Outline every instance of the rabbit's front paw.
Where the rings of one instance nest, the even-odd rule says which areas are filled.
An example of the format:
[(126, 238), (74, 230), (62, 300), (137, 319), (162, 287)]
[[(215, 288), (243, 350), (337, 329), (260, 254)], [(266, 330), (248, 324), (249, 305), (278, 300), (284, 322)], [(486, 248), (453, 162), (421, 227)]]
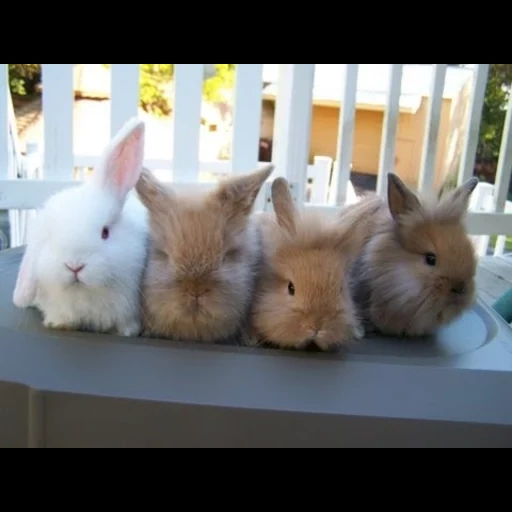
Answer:
[(138, 337), (141, 331), (141, 326), (139, 322), (133, 321), (132, 322), (125, 324), (122, 326), (117, 328), (117, 331), (119, 335), (126, 337)]
[(353, 328), (352, 332), (354, 339), (359, 340), (364, 338), (366, 334), (364, 326), (361, 324), (356, 324)]
[(70, 322), (61, 319), (49, 318), (45, 318), (43, 324), (45, 328), (57, 330), (65, 330), (69, 331), (76, 330), (77, 326)]
[(257, 347), (262, 344), (262, 343), (257, 334), (253, 329), (249, 328), (243, 328), (240, 336), (241, 344), (248, 347)]

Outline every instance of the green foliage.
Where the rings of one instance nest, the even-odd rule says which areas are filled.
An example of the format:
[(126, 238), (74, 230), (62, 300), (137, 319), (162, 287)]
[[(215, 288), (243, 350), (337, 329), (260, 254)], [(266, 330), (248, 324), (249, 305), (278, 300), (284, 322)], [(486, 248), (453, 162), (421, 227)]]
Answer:
[(203, 93), (205, 100), (212, 102), (218, 102), (223, 100), (222, 91), (224, 89), (228, 89), (234, 87), (235, 77), (235, 64), (216, 64), (216, 75), (204, 81)]
[[(477, 160), (481, 160), (496, 163), (498, 159), (502, 138), (507, 105), (509, 94), (509, 89), (512, 84), (512, 64), (491, 64), (489, 70), (488, 82), (487, 82), (479, 134), (479, 140), (477, 150)], [(441, 194), (453, 189), (457, 186), (458, 174), (458, 169), (454, 169), (445, 179), (440, 191)]]
[[(160, 116), (167, 116), (171, 111), (171, 106), (169, 100), (169, 92), (174, 73), (174, 66), (171, 64), (141, 64), (140, 69), (140, 105), (147, 112)], [(234, 72), (235, 68), (235, 64), (216, 64), (216, 75), (206, 80), (203, 87), (203, 97), (207, 100), (213, 102), (222, 100), (222, 89), (233, 87), (235, 74)], [(106, 63), (104, 67), (110, 67)]]
[(8, 64), (10, 88), (12, 94), (24, 96), (25, 95), (34, 93), (37, 85), (41, 80), (41, 64)]
[(172, 79), (175, 67), (171, 64), (141, 64), (140, 69), (140, 103), (142, 108), (146, 111), (154, 114), (158, 116), (165, 116), (170, 114), (171, 110), (168, 98), (168, 93), (169, 85)]
[(502, 137), (507, 104), (509, 93), (508, 89), (512, 83), (512, 64), (491, 64), (489, 74), (482, 114), (482, 119), (480, 130), (478, 152), (478, 156), (485, 159), (497, 160), (499, 153)]

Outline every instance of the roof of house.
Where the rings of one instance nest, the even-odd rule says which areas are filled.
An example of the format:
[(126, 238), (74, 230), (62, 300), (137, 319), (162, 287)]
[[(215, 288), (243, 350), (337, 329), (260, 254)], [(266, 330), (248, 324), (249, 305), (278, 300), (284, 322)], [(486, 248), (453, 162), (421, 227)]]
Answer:
[[(357, 104), (381, 107), (386, 104), (386, 93), (388, 88), (391, 65), (387, 64), (359, 64), (358, 69), (357, 96)], [(430, 95), (431, 82), (433, 74), (434, 65), (416, 64), (405, 64), (403, 68), (402, 89), (400, 100), (400, 109), (415, 112), (420, 107), (422, 97)], [(334, 106), (339, 106), (345, 74), (345, 66), (341, 64), (316, 64), (313, 95), (313, 101), (318, 104), (330, 104)], [(447, 67), (443, 98), (450, 99), (455, 97), (473, 75), (474, 71), (472, 68)], [(264, 97), (271, 98), (277, 96), (277, 88), (279, 64), (264, 64), (263, 71), (263, 81), (269, 84), (263, 90)]]

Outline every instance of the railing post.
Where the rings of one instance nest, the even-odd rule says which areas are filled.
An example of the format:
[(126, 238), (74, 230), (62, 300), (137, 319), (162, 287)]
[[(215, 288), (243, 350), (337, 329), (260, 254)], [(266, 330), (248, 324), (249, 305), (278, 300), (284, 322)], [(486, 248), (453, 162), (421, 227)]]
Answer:
[(25, 177), (28, 179), (41, 179), (41, 167), (42, 157), (41, 159), (39, 144), (33, 141), (28, 141), (26, 145), (25, 168)]
[[(340, 205), (339, 206), (354, 204), (359, 200), (354, 187), (352, 181), (349, 179), (346, 185), (345, 199), (344, 203), (339, 203), (337, 197), (339, 175), (334, 172), (337, 166), (337, 162), (335, 160), (333, 163), (333, 169), (328, 195), (328, 204), (332, 206)], [(352, 161), (350, 164), (350, 171), (352, 171)]]
[(232, 173), (246, 173), (255, 169), (258, 162), (258, 149), (260, 133), (262, 102), (262, 64), (236, 64), (235, 79), (235, 96), (233, 118), (233, 126), (231, 160)]
[(9, 163), (9, 118), (8, 114), (9, 110), (9, 81), (8, 64), (0, 64), (0, 180), (8, 179)]
[[(496, 237), (496, 242), (494, 252), (494, 256), (500, 256), (504, 254), (506, 246), (507, 239), (507, 235), (500, 235)], [(511, 215), (512, 220), (512, 202), (506, 200), (504, 211), (499, 213), (501, 213), (504, 215)]]
[(111, 100), (110, 104), (111, 112), (111, 137), (113, 137), (130, 117), (138, 115), (139, 105), (139, 86), (140, 64), (111, 64)]
[(435, 163), (436, 159), (442, 108), (444, 87), (447, 68), (447, 64), (434, 64), (430, 92), (429, 108), (426, 121), (424, 127), (424, 135), (422, 149), (422, 153), (420, 174), (418, 184), (418, 190), (422, 192), (430, 191), (434, 185), (435, 171)]
[(347, 200), (348, 187), (351, 171), (351, 165), (353, 153), (353, 143), (355, 127), (355, 120), (357, 101), (357, 92), (358, 64), (345, 64), (345, 79), (341, 97), (339, 121), (338, 134), (338, 145), (334, 168), (333, 169), (333, 179), (336, 175), (335, 204), (344, 205)]
[[(494, 187), (492, 184), (480, 182), (475, 189), (470, 199), (468, 210), (472, 212), (490, 212), (494, 211), (493, 191)], [(488, 235), (478, 235), (473, 237), (476, 253), (479, 258), (486, 255), (489, 244), (490, 236)]]
[[(502, 137), (495, 181), (494, 196), (496, 213), (504, 213), (506, 210), (506, 203), (509, 190), (512, 172), (512, 94), (509, 93), (509, 99), (507, 112), (504, 123), (504, 128)], [(506, 235), (500, 235), (497, 239), (494, 254), (495, 256), (502, 255), (504, 251), (506, 243)]]
[(394, 165), (399, 114), (399, 104), (401, 92), (401, 85), (403, 70), (403, 64), (391, 64), (389, 82), (389, 86), (387, 94), (386, 109), (384, 117), (381, 142), (379, 162), (379, 168), (376, 187), (376, 191), (378, 195), (383, 196), (386, 189), (387, 179), (387, 173), (394, 170)]
[[(0, 64), (0, 180), (7, 180), (9, 177), (9, 172), (11, 157), (10, 131), (9, 106), (10, 97), (9, 92), (9, 81), (8, 64)], [(9, 241), (7, 236), (0, 229), (0, 250), (4, 250), (4, 244), (12, 244), (13, 223), (11, 221), (15, 216), (9, 211), (10, 236), (11, 242)]]
[(465, 140), (459, 169), (458, 180), (458, 185), (460, 185), (472, 176), (473, 176), (475, 159), (478, 143), (482, 112), (487, 82), (489, 68), (490, 64), (476, 64), (475, 73), (469, 108), (470, 112)]
[(315, 156), (313, 165), (309, 165), (307, 178), (313, 180), (311, 194), (309, 202), (311, 203), (324, 205), (327, 204), (329, 189), (329, 184), (333, 162), (332, 158), (325, 156)]
[(280, 64), (279, 70), (277, 106), (275, 115), (274, 130), (273, 161), (276, 166), (275, 176), (284, 176), (292, 183), (296, 184), (296, 197), (299, 204), (304, 203), (308, 162), (309, 158), (313, 92), (315, 69), (315, 64)]
[(73, 64), (42, 64), (42, 72), (43, 92), (42, 96), (44, 137), (44, 154), (43, 173), (44, 177), (54, 180), (69, 180), (73, 173), (73, 117), (74, 109)]
[[(42, 160), (38, 143), (29, 140), (26, 145), (26, 155), (22, 158), (23, 174), (22, 179), (33, 180), (37, 180), (41, 179), (41, 170)], [(28, 223), (36, 216), (36, 209), (28, 210), (14, 210), (12, 214), (16, 214), (16, 221), (12, 223), (11, 232), (11, 247), (17, 247), (25, 244), (27, 240)]]
[[(26, 170), (25, 159), (21, 153), (16, 118), (12, 101), (12, 97), (9, 89), (7, 87), (7, 112), (6, 110), (8, 145), (7, 154), (8, 158), (7, 173), (7, 179), (13, 181), (24, 177)], [(22, 244), (23, 237), (22, 234), (25, 229), (27, 213), (25, 210), (10, 208), (8, 214), (10, 227), (9, 232), (9, 246), (12, 248)]]
[(201, 119), (202, 93), (204, 70), (203, 64), (175, 64), (174, 79), (173, 132), (173, 167), (172, 171), (173, 181), (182, 182), (197, 180), (199, 176), (200, 123)]

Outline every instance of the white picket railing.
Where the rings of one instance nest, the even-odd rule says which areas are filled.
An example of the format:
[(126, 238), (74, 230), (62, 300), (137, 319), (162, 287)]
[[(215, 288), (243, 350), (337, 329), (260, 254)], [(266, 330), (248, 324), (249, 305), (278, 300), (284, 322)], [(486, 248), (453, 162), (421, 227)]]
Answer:
[[(4, 155), (6, 156), (7, 176), (9, 180), (26, 177), (27, 164), (27, 160), (22, 154), (17, 128), (15, 114), (12, 102), (10, 91), (7, 89), (7, 148), (2, 149)], [(27, 210), (18, 210), (12, 209), (8, 211), (9, 229), (9, 239), (4, 239), (5, 233), (0, 233), (2, 237), (1, 246), (5, 246), (14, 247), (23, 243), (26, 221), (29, 214)]]
[[(278, 175), (286, 176), (293, 185), (295, 199), (311, 207), (334, 211), (336, 206), (354, 200), (354, 191), (350, 181), (353, 147), (358, 64), (347, 64), (340, 99), (343, 106), (340, 112), (337, 158), (335, 162), (318, 155), (314, 165), (308, 165), (315, 64), (280, 64), (274, 128), (273, 155), (276, 170), (272, 178)], [(200, 171), (244, 173), (257, 167), (262, 101), (262, 64), (237, 64), (236, 70), (232, 156), (230, 161), (199, 162), (199, 145), (201, 106), (201, 93), (205, 64), (177, 64), (175, 68), (172, 160), (147, 159), (146, 166), (159, 170), (159, 176), (173, 181), (177, 187), (211, 186), (198, 181)], [(40, 149), (39, 179), (18, 178), (11, 173), (13, 154), (9, 134), (9, 114), (11, 106), (9, 93), (7, 63), (0, 66), (0, 209), (35, 209), (51, 194), (63, 187), (74, 185), (73, 172), (76, 167), (94, 167), (98, 155), (73, 155), (73, 69), (71, 64), (43, 64), (43, 93), (44, 147)], [(469, 232), (475, 235), (512, 235), (512, 217), (506, 203), (512, 167), (512, 97), (508, 109), (495, 186), (475, 195), (468, 221)], [(430, 190), (434, 182), (434, 167), (440, 123), (442, 97), (447, 69), (445, 64), (435, 64), (432, 76), (430, 104), (426, 121), (418, 189)], [(385, 190), (385, 176), (394, 166), (403, 64), (390, 64), (391, 68), (381, 143), (377, 190), (382, 195)], [(138, 111), (138, 90), (139, 64), (112, 64), (110, 134), (118, 130), (122, 123)], [(472, 176), (489, 64), (474, 65), (473, 83), (463, 152), (459, 168), (458, 183)], [(258, 199), (257, 208), (267, 208), (268, 186)], [(504, 244), (502, 236), (496, 247), (496, 254), (502, 252)]]

